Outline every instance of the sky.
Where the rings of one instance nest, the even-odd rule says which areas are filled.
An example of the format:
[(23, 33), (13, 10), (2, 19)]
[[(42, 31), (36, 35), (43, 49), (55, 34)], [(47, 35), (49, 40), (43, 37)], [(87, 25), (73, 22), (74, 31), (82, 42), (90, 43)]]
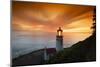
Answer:
[(88, 37), (92, 34), (92, 30), (91, 27), (93, 23), (92, 19), (93, 17), (93, 8), (94, 10), (95, 6), (86, 6), (78, 5), (60, 4), (52, 4), (48, 3), (30, 2), (23, 2), (13, 1), (12, 6), (12, 46), (13, 54), (15, 55), (23, 53), (21, 52), (27, 53), (31, 51), (41, 49), (45, 47), (45, 46), (49, 48), (54, 47), (52, 48), (56, 47), (56, 36), (58, 27), (61, 27), (63, 31), (63, 33), (64, 45), (63, 43), (64, 48), (70, 47), (72, 45), (87, 38)]

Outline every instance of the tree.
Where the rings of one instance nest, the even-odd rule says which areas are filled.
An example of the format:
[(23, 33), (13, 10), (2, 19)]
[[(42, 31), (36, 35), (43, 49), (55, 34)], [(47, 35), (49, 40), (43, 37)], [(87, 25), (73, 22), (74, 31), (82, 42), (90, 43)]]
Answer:
[(96, 35), (96, 8), (94, 8), (93, 15), (93, 26), (92, 27), (93, 31), (93, 35)]

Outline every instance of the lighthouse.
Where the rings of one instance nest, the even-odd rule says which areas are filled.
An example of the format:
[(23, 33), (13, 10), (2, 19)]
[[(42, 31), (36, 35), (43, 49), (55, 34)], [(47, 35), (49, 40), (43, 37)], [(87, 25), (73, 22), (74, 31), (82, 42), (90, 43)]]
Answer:
[(62, 50), (63, 50), (63, 36), (62, 33), (63, 31), (60, 26), (58, 30), (57, 29), (56, 41), (56, 51), (58, 52)]

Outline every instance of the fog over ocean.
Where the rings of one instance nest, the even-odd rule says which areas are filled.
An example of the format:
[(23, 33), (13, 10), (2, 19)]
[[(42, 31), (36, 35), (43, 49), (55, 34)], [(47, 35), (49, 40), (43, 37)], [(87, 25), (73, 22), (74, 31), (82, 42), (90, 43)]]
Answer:
[[(37, 50), (42, 49), (45, 47), (50, 48), (56, 48), (56, 32), (40, 32), (42, 33), (36, 32), (24, 32), (26, 31), (22, 32), (16, 32), (18, 31), (14, 32), (16, 31), (12, 32), (11, 40), (12, 54), (13, 59), (14, 58), (21, 55), (26, 54), (33, 51)], [(63, 43), (64, 41), (63, 46), (65, 48), (69, 47), (78, 42), (83, 40), (91, 35), (90, 33), (75, 32), (69, 33), (70, 32), (66, 33), (64, 31), (63, 39)]]

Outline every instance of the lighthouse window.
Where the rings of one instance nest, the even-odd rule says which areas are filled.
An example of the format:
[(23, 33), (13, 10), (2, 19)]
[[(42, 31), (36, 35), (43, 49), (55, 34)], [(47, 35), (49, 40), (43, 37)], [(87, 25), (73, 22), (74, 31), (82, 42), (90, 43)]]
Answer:
[(58, 35), (61, 36), (61, 31), (60, 32), (59, 30)]

